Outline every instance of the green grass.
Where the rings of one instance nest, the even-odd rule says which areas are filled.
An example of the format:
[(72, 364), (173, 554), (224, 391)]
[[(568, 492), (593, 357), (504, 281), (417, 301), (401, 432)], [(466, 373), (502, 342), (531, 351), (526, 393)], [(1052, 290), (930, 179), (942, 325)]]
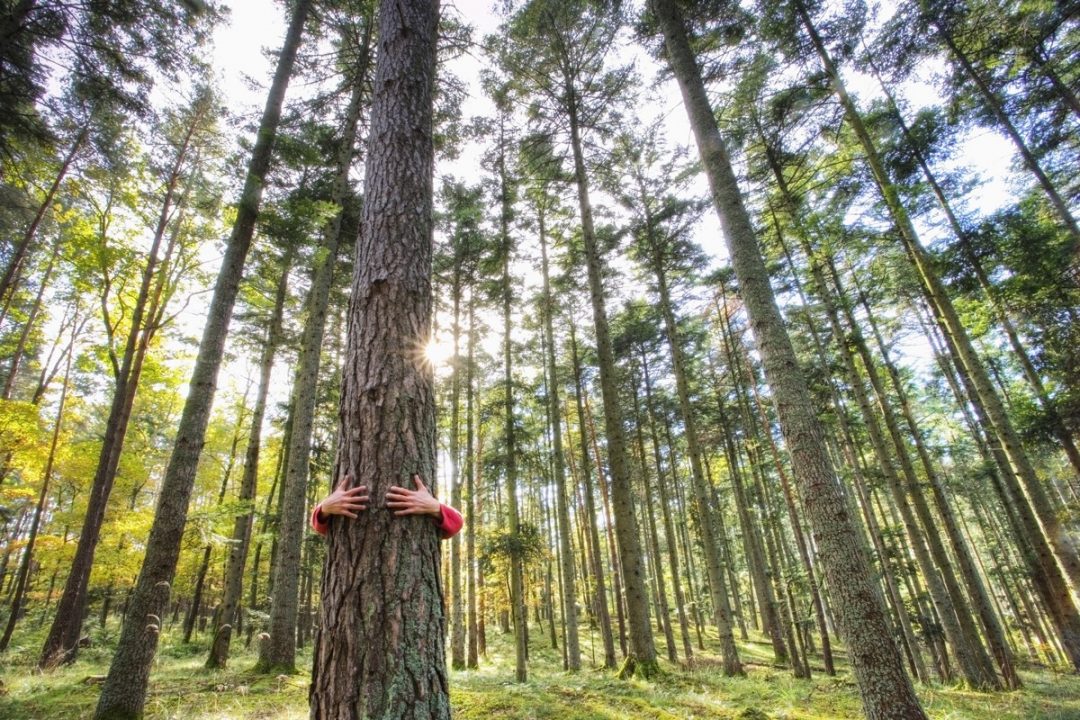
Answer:
[[(480, 669), (451, 673), (451, 693), (455, 717), (462, 720), (536, 719), (571, 720), (720, 718), (758, 720), (763, 717), (791, 720), (828, 720), (861, 717), (856, 687), (847, 671), (832, 679), (818, 672), (812, 681), (795, 680), (787, 670), (771, 667), (769, 645), (760, 642), (740, 643), (740, 652), (749, 672), (746, 678), (724, 678), (719, 671), (719, 658), (712, 652), (699, 653), (692, 668), (676, 667), (664, 661), (662, 676), (653, 681), (614, 679), (614, 672), (592, 667), (588, 632), (583, 636), (585, 670), (574, 675), (561, 671), (561, 656), (537, 630), (532, 639), (529, 682), (513, 683), (513, 649), (509, 637), (489, 632), (489, 652)], [(258, 675), (251, 671), (256, 659), (240, 645), (227, 670), (204, 670), (205, 641), (186, 646), (168, 632), (155, 666), (146, 710), (148, 720), (299, 720), (307, 717), (307, 676)], [(35, 720), (74, 720), (91, 717), (99, 689), (93, 679), (106, 674), (113, 637), (96, 635), (95, 646), (83, 652), (75, 664), (43, 675), (32, 669), (41, 629), (31, 631), (5, 656), (0, 671), (0, 718)], [(985, 694), (954, 687), (919, 688), (924, 705), (934, 720), (1080, 720), (1080, 677), (1043, 670), (1022, 672), (1026, 687), (1018, 692)], [(310, 655), (302, 652), (298, 665), (310, 667)]]

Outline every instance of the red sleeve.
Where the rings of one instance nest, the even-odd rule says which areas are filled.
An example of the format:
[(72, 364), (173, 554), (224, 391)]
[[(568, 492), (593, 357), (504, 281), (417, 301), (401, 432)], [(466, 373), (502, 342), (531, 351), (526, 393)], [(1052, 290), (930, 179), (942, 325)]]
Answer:
[(321, 535), (326, 535), (328, 528), (328, 518), (322, 518), (320, 515), (321, 507), (321, 503), (316, 505), (311, 516), (311, 525), (315, 532)]
[(440, 534), (442, 539), (449, 539), (460, 531), (463, 525), (463, 518), (459, 511), (450, 506), (442, 503), (440, 507), (439, 528)]

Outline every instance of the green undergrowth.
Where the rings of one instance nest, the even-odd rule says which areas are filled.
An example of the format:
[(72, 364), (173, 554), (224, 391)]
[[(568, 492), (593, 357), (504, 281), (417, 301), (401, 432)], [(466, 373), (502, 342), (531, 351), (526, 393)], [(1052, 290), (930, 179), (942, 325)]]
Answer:
[[(829, 720), (861, 717), (856, 687), (847, 671), (831, 679), (818, 669), (812, 681), (795, 680), (788, 670), (772, 667), (770, 646), (762, 642), (740, 643), (740, 654), (748, 669), (746, 678), (723, 678), (719, 657), (714, 652), (700, 652), (690, 667), (661, 660), (661, 674), (653, 680), (618, 680), (614, 670), (597, 669), (589, 634), (583, 633), (583, 663), (587, 668), (576, 674), (562, 672), (561, 655), (538, 630), (532, 637), (529, 682), (513, 683), (513, 647), (510, 637), (490, 632), (488, 654), (479, 669), (451, 672), (452, 707), (458, 720), (541, 719), (570, 720), (718, 718), (724, 720)], [(209, 671), (203, 668), (208, 637), (186, 645), (167, 632), (154, 669), (146, 711), (148, 720), (299, 720), (307, 717), (307, 675), (255, 674), (256, 655), (240, 646), (228, 669)], [(0, 718), (16, 720), (74, 720), (91, 717), (115, 637), (99, 634), (75, 664), (42, 675), (32, 667), (40, 639), (33, 630), (0, 659)], [(919, 688), (924, 704), (933, 720), (1080, 720), (1080, 677), (1043, 670), (1024, 670), (1025, 689), (1016, 692), (985, 694), (954, 687)], [(300, 667), (310, 668), (310, 654), (304, 651), (297, 660)]]

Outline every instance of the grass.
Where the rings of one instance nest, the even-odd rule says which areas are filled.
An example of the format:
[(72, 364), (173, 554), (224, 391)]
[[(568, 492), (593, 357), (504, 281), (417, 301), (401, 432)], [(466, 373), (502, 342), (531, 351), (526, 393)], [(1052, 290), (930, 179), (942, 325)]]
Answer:
[[(614, 672), (593, 667), (588, 633), (583, 637), (585, 670), (574, 675), (561, 671), (561, 653), (552, 649), (537, 628), (530, 646), (530, 680), (522, 684), (513, 683), (513, 647), (509, 637), (489, 632), (489, 651), (479, 670), (451, 672), (451, 700), (458, 720), (604, 720), (622, 718), (665, 720), (712, 718), (736, 720), (833, 720), (862, 718), (856, 687), (847, 671), (831, 679), (818, 672), (812, 681), (795, 680), (787, 670), (771, 667), (769, 646), (763, 642), (742, 643), (739, 650), (749, 672), (745, 678), (723, 678), (717, 655), (700, 651), (692, 668), (677, 667), (664, 662), (662, 676), (652, 681), (614, 679)], [(262, 675), (251, 672), (257, 658), (240, 644), (228, 670), (204, 670), (205, 641), (186, 646), (167, 632), (153, 672), (146, 714), (148, 720), (295, 720), (307, 719), (307, 675)], [(0, 718), (35, 720), (91, 719), (99, 690), (97, 679), (106, 673), (114, 636), (99, 634), (73, 665), (43, 674), (33, 669), (42, 629), (29, 630), (4, 657), (0, 672)], [(1043, 670), (1023, 671), (1024, 690), (990, 694), (939, 686), (918, 688), (924, 705), (933, 720), (1080, 720), (1080, 677)], [(310, 667), (310, 654), (301, 652), (299, 667)]]

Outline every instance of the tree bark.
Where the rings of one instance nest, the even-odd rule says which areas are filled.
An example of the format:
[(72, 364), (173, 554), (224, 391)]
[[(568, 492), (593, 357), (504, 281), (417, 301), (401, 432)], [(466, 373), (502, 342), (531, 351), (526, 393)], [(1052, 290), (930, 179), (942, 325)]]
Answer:
[(437, 0), (383, 1), (379, 9), (379, 48), (373, 92), (361, 232), (357, 245), (342, 384), (340, 445), (334, 477), (349, 475), (368, 487), (373, 503), (356, 521), (331, 518), (310, 694), (311, 717), (321, 720), (396, 718), (450, 719), (445, 658), (445, 622), (441, 584), (438, 533), (429, 518), (396, 518), (382, 504), (389, 485), (411, 486), (410, 476), (416, 472), (432, 484), (435, 478), (436, 432), (434, 385), (431, 369), (422, 356), (431, 325), (433, 118), (438, 12)]

